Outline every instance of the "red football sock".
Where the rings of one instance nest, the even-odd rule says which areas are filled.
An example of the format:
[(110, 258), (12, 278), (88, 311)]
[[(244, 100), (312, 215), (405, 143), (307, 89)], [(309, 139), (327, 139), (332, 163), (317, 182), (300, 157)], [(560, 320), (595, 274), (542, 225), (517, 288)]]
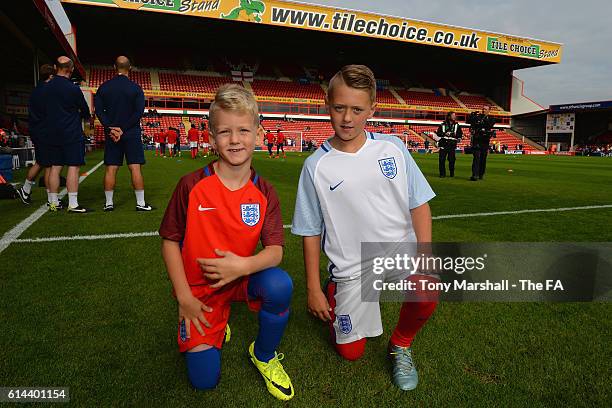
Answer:
[(405, 302), (401, 309), (398, 323), (389, 341), (394, 345), (405, 347), (409, 347), (417, 333), (422, 328), (434, 311), (437, 305), (437, 302), (429, 301), (431, 302)]
[[(434, 312), (438, 302), (438, 291), (417, 291), (411, 294), (412, 300), (403, 303), (397, 325), (390, 339), (391, 344), (403, 347), (409, 347), (417, 333), (425, 324), (429, 318)], [(413, 275), (409, 280), (425, 279), (429, 281), (437, 281), (437, 279), (429, 276), (419, 275)]]
[(367, 339), (363, 337), (362, 339), (354, 341), (350, 343), (340, 344), (335, 344), (335, 348), (338, 354), (345, 359), (351, 361), (355, 361), (362, 357), (365, 351), (365, 347)]

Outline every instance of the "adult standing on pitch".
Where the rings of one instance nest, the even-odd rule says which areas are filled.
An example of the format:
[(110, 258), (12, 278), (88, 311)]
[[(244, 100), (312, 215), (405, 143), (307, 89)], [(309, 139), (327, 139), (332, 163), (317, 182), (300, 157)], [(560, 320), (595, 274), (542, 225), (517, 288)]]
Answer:
[(483, 180), (486, 168), (486, 162), (489, 149), (489, 145), (491, 137), (495, 137), (494, 132), (492, 129), (496, 119), (489, 117), (490, 106), (484, 105), (481, 113), (473, 112), (468, 117), (467, 121), (471, 126), (472, 139), (471, 144), (472, 152), (473, 156), (471, 181)]
[(31, 93), (29, 104), (29, 128), (31, 139), (34, 145), (36, 162), (29, 170), (23, 185), (17, 192), (18, 195), (22, 202), (27, 205), (31, 204), (31, 190), (36, 178), (44, 167), (44, 172), (45, 186), (49, 195), (49, 186), (48, 181), (49, 173), (48, 168), (50, 165), (47, 149), (44, 145), (46, 141), (46, 136), (44, 126), (45, 113), (44, 108), (44, 89), (48, 82), (52, 79), (55, 72), (53, 66), (49, 64), (45, 64), (40, 67), (39, 74), (39, 82), (35, 89)]
[(104, 127), (106, 136), (104, 161), (106, 166), (104, 185), (106, 200), (103, 211), (114, 211), (113, 197), (117, 171), (123, 163), (124, 156), (131, 174), (132, 182), (136, 198), (136, 211), (151, 211), (153, 208), (145, 202), (144, 193), (144, 181), (140, 167), (145, 163), (144, 152), (141, 136), (140, 121), (145, 108), (144, 94), (140, 86), (128, 78), (131, 67), (128, 57), (118, 56), (115, 62), (116, 76), (105, 82), (98, 88), (95, 98), (95, 108), (96, 114)]
[(78, 204), (78, 191), (80, 167), (85, 164), (85, 151), (82, 120), (91, 118), (89, 107), (80, 88), (70, 80), (74, 69), (74, 62), (67, 57), (62, 56), (57, 59), (55, 66), (56, 74), (45, 87), (45, 95), (44, 102), (45, 116), (44, 127), (47, 131), (49, 159), (51, 166), (49, 178), (49, 189), (50, 211), (57, 211), (59, 207), (58, 193), (60, 182), (60, 173), (63, 166), (68, 166), (66, 178), (66, 185), (69, 200), (68, 212), (77, 213), (86, 213), (92, 211)]
[(446, 163), (447, 157), (449, 162), (449, 167), (450, 177), (454, 177), (455, 161), (456, 161), (455, 152), (458, 143), (463, 137), (462, 131), (456, 119), (456, 114), (453, 112), (447, 112), (446, 119), (438, 128), (436, 133), (439, 138), (438, 140), (439, 152), (439, 175), (441, 178), (446, 176)]

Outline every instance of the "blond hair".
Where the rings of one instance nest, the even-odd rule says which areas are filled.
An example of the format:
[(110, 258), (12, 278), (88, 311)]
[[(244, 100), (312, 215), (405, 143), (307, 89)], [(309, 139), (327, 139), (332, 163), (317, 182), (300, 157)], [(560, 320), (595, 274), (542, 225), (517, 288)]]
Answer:
[(373, 73), (370, 68), (364, 65), (345, 65), (330, 80), (327, 92), (327, 97), (330, 101), (334, 85), (337, 81), (341, 81), (349, 87), (366, 91), (369, 95), (372, 103), (376, 102), (376, 81)]
[(214, 135), (215, 131), (215, 119), (216, 113), (220, 110), (250, 114), (253, 118), (253, 122), (256, 127), (259, 127), (259, 115), (258, 106), (254, 96), (250, 91), (236, 84), (224, 84), (217, 91), (214, 99), (209, 108), (209, 129)]

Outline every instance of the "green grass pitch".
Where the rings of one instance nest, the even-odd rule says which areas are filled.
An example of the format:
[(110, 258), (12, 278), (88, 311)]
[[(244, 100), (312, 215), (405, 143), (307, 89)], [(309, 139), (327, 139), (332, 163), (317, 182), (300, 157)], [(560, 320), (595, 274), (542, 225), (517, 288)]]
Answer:
[[(177, 351), (176, 334), (177, 309), (161, 258), (159, 237), (11, 244), (0, 256), (0, 386), (69, 386), (72, 406), (281, 406), (267, 392), (261, 378), (247, 358), (247, 347), (256, 334), (256, 316), (240, 303), (232, 307), (232, 341), (223, 348), (221, 383), (214, 392), (195, 392), (188, 383), (184, 361)], [(297, 393), (290, 406), (392, 407), (425, 406), (610, 406), (612, 363), (612, 307), (604, 303), (442, 303), (415, 341), (413, 350), (421, 381), (416, 391), (402, 392), (393, 387), (385, 351), (400, 305), (382, 304), (385, 333), (379, 338), (369, 340), (365, 356), (358, 362), (344, 362), (330, 347), (327, 328), (306, 313), (301, 240), (285, 229), (286, 245), (282, 267), (292, 275), (295, 288), (290, 321), (280, 349), (286, 356), (283, 362)], [(612, 204), (612, 158), (512, 156), (490, 156), (485, 182), (468, 182), (471, 157), (459, 154), (455, 179), (437, 177), (437, 155), (414, 155), (437, 195), (430, 205), (435, 215)], [(126, 167), (120, 171), (113, 214), (100, 211), (104, 202), (101, 167), (80, 185), (79, 203), (97, 210), (91, 214), (47, 213), (19, 238), (147, 232), (157, 230), (168, 200), (179, 177), (205, 164), (204, 160), (154, 158), (149, 152), (144, 170), (147, 201), (159, 209), (150, 213), (137, 213)], [(612, 241), (612, 208), (435, 220), (432, 227), (435, 241), (503, 242), (508, 241)], [(287, 160), (268, 160), (264, 154), (256, 153), (253, 167), (276, 187), (280, 197), (285, 225), (291, 222), (297, 183), (304, 156), (289, 154)], [(35, 187), (32, 207), (25, 208), (19, 201), (0, 201), (0, 236), (41, 206), (45, 190)], [(87, 170), (102, 159), (101, 151), (88, 155)], [(23, 180), (23, 170), (16, 177)]]

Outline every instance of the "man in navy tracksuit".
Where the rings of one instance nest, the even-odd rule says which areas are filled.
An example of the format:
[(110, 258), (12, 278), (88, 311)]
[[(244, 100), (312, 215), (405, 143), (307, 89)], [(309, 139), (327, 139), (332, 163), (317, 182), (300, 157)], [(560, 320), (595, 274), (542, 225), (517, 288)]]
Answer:
[(61, 169), (64, 165), (68, 167), (66, 178), (66, 185), (69, 200), (68, 211), (74, 213), (86, 213), (90, 211), (78, 204), (78, 191), (80, 167), (85, 164), (85, 142), (83, 134), (82, 120), (90, 118), (89, 107), (80, 88), (70, 80), (74, 67), (74, 62), (67, 57), (63, 56), (57, 59), (55, 66), (57, 73), (45, 86), (44, 108), (45, 112), (45, 128), (47, 133), (49, 161), (51, 165), (51, 170), (49, 178), (49, 189), (50, 211), (57, 211), (59, 205), (58, 196)]
[(45, 64), (40, 67), (38, 84), (32, 92), (30, 96), (28, 113), (29, 129), (31, 140), (34, 145), (35, 157), (36, 162), (29, 170), (27, 174), (22, 187), (16, 191), (22, 202), (27, 205), (31, 204), (31, 197), (32, 187), (40, 171), (44, 169), (44, 178), (48, 196), (47, 201), (48, 206), (50, 206), (49, 193), (49, 171), (48, 169), (51, 164), (49, 161), (46, 137), (46, 132), (43, 126), (45, 122), (44, 90), (48, 82), (52, 79), (55, 72), (53, 65)]
[(128, 78), (131, 66), (128, 58), (119, 55), (115, 62), (116, 76), (105, 82), (98, 88), (95, 98), (95, 111), (105, 130), (105, 153), (104, 160), (106, 167), (104, 186), (106, 200), (104, 211), (114, 211), (113, 195), (118, 168), (123, 164), (124, 157), (131, 173), (132, 183), (135, 193), (137, 211), (150, 211), (154, 209), (144, 201), (144, 182), (140, 166), (145, 163), (144, 148), (142, 143), (140, 122), (145, 106), (144, 94), (140, 86)]

